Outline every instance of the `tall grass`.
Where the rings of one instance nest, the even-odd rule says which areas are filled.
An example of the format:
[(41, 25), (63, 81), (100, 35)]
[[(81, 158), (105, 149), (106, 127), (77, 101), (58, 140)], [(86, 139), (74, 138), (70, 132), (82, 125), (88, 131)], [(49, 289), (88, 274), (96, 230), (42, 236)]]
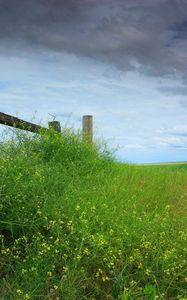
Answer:
[(106, 148), (101, 148), (96, 145), (88, 145), (82, 141), (80, 136), (66, 130), (62, 135), (51, 132), (45, 135), (30, 137), (26, 135), (19, 135), (6, 142), (1, 143), (0, 150), (0, 217), (1, 250), (0, 267), (0, 299), (57, 299), (61, 300), (98, 299), (116, 299), (120, 300), (143, 299), (151, 300), (156, 299), (186, 299), (185, 288), (186, 281), (185, 272), (186, 265), (185, 256), (186, 235), (185, 204), (187, 189), (187, 173), (183, 172), (141, 167), (125, 164), (116, 163)]

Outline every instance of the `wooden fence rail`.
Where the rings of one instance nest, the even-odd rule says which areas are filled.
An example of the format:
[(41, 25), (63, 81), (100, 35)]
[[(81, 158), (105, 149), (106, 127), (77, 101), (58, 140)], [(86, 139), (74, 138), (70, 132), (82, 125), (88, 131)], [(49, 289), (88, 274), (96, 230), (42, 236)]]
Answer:
[[(9, 126), (23, 130), (29, 131), (35, 133), (40, 133), (49, 130), (48, 128), (45, 128), (39, 125), (34, 124), (23, 120), (13, 116), (0, 112), (0, 124), (6, 125)], [(93, 117), (91, 116), (83, 116), (83, 126), (82, 124), (83, 137), (89, 142), (87, 143), (92, 143), (93, 137)], [(53, 128), (55, 131), (60, 132), (61, 132), (61, 127), (60, 122), (56, 121), (48, 122), (49, 128)]]

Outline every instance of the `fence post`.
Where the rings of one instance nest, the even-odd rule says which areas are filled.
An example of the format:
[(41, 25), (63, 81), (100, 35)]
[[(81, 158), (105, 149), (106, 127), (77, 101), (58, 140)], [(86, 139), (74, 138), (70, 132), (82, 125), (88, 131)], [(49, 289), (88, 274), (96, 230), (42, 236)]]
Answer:
[(92, 143), (93, 139), (93, 116), (89, 115), (85, 115), (84, 117), (83, 115), (83, 119), (82, 123), (83, 122), (82, 126), (83, 132), (83, 138), (85, 138), (88, 143)]
[(57, 132), (61, 132), (61, 126), (59, 121), (51, 121), (53, 122), (48, 122), (48, 125), (50, 129), (52, 129)]

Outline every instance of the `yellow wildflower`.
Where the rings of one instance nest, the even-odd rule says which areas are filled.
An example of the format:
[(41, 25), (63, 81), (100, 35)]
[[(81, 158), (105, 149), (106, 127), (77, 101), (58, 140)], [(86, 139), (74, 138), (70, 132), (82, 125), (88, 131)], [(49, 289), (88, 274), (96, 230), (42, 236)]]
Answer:
[(58, 287), (59, 286), (55, 285), (53, 286), (56, 291), (58, 288)]

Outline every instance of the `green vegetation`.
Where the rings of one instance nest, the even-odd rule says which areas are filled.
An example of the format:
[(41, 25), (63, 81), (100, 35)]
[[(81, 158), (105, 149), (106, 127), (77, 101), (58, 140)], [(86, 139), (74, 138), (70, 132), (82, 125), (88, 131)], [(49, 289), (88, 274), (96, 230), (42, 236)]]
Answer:
[(1, 246), (0, 269), (0, 299), (43, 299), (75, 300), (84, 299), (97, 300), (114, 299), (123, 300), (144, 299), (148, 300), (161, 299), (186, 299), (185, 288), (187, 280), (185, 276), (186, 260), (185, 252), (186, 238), (185, 202), (187, 193), (187, 172), (172, 171), (162, 168), (158, 169), (115, 163), (106, 147), (91, 146), (81, 141), (81, 137), (65, 130), (62, 135), (51, 132), (46, 135), (31, 137), (19, 135), (6, 142), (2, 142), (0, 148), (0, 221)]
[(173, 171), (171, 170), (178, 171), (185, 171), (186, 173), (187, 169), (187, 162), (172, 162), (174, 163), (170, 162), (172, 163), (152, 163), (154, 164), (149, 163), (140, 165), (143, 166), (147, 168), (164, 169), (170, 170)]

